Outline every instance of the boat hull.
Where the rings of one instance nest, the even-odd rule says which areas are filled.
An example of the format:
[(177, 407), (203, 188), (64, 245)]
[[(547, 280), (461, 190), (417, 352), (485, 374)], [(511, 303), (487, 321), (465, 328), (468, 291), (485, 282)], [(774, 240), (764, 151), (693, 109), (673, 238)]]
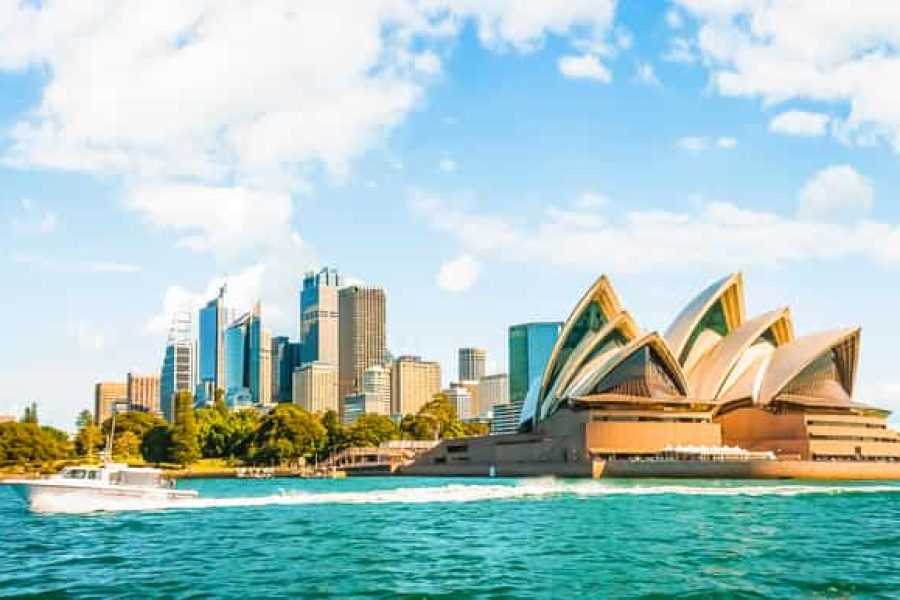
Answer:
[(40, 512), (78, 513), (135, 509), (169, 508), (197, 497), (197, 492), (190, 490), (181, 490), (158, 488), (144, 488), (136, 486), (79, 486), (40, 480), (32, 481), (22, 480), (5, 482), (24, 500), (30, 510)]

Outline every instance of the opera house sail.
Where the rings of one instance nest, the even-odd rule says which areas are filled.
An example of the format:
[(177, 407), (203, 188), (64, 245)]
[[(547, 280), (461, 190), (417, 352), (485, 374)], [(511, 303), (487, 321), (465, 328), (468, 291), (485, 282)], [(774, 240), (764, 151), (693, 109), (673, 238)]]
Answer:
[(855, 401), (854, 390), (860, 347), (860, 328), (854, 327), (796, 337), (789, 308), (783, 307), (748, 318), (745, 312), (743, 276), (738, 272), (713, 283), (688, 303), (665, 332), (643, 331), (623, 307), (609, 279), (602, 275), (578, 302), (563, 327), (541, 379), (532, 385), (523, 407), (518, 433), (447, 441), (421, 457), (407, 472), (429, 474), (476, 474), (604, 476), (789, 477), (858, 479), (900, 478), (900, 436), (886, 425), (887, 411)]

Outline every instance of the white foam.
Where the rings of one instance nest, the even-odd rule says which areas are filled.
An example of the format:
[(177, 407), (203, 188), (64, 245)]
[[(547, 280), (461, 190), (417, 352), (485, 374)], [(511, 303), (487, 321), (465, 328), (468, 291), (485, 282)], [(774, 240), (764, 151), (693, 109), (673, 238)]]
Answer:
[(712, 496), (748, 496), (752, 497), (883, 493), (900, 493), (900, 486), (868, 484), (820, 485), (800, 484), (759, 484), (729, 483), (725, 485), (667, 484), (629, 482), (569, 481), (544, 478), (520, 480), (515, 484), (454, 484), (422, 487), (400, 487), (382, 490), (318, 492), (293, 490), (274, 495), (253, 497), (209, 498), (204, 497), (176, 500), (149, 500), (83, 496), (67, 496), (57, 503), (50, 499), (31, 509), (37, 512), (82, 513), (102, 511), (117, 511), (254, 507), (278, 505), (357, 504), (405, 504), (462, 503), (525, 499), (533, 500), (557, 496), (581, 497), (683, 495)]

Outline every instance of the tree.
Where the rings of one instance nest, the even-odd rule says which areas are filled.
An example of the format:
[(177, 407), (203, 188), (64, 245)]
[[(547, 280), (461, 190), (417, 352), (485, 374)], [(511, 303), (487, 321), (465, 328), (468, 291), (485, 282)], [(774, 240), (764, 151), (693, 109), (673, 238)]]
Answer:
[(330, 410), (324, 413), (321, 418), (321, 422), (326, 431), (326, 441), (323, 450), (325, 455), (329, 455), (335, 452), (339, 451), (348, 446), (346, 431), (336, 411)]
[(94, 422), (93, 414), (89, 410), (85, 409), (80, 412), (77, 417), (76, 422), (76, 429), (81, 430), (90, 425), (96, 424)]
[(145, 434), (141, 441), (140, 450), (145, 461), (155, 463), (161, 463), (170, 460), (171, 448), (172, 444), (171, 431), (168, 426), (162, 425), (154, 428)]
[(139, 456), (141, 443), (141, 439), (134, 433), (130, 431), (126, 431), (121, 435), (117, 435), (113, 445), (113, 455), (118, 458), (125, 459), (133, 458)]
[(404, 433), (413, 439), (426, 440), (453, 439), (465, 435), (463, 424), (458, 420), (456, 411), (444, 394), (437, 394), (433, 400), (423, 406), (413, 418), (405, 417), (401, 423), (401, 427)]
[(490, 425), (486, 423), (476, 422), (468, 422), (462, 423), (463, 431), (463, 437), (482, 436), (488, 435), (490, 432)]
[(280, 404), (264, 417), (253, 439), (250, 458), (256, 462), (277, 462), (282, 463), (310, 456), (325, 445), (327, 436), (325, 428), (318, 419), (306, 411), (293, 404)]
[(348, 430), (347, 436), (351, 446), (366, 447), (376, 447), (385, 441), (398, 439), (400, 432), (396, 424), (386, 415), (366, 414), (359, 417)]
[[(115, 433), (116, 437), (127, 432), (131, 432), (141, 439), (151, 430), (158, 426), (166, 424), (164, 420), (155, 414), (139, 411), (130, 411), (124, 413), (115, 415)], [(102, 431), (104, 438), (108, 437), (111, 430), (112, 417), (108, 417), (102, 424)]]
[(75, 448), (78, 455), (90, 457), (102, 446), (103, 440), (101, 429), (91, 422), (79, 428), (75, 441)]
[(0, 424), (0, 463), (10, 463), (21, 464), (33, 462), (42, 462), (67, 458), (71, 455), (72, 449), (66, 433), (51, 427), (42, 427), (32, 422), (7, 422)]
[(192, 394), (188, 391), (183, 390), (176, 393), (175, 398), (175, 423), (172, 431), (171, 458), (177, 463), (188, 466), (201, 457), (196, 427)]
[(37, 406), (36, 402), (32, 402), (29, 406), (26, 406), (22, 417), (20, 422), (27, 424), (38, 424), (38, 419)]

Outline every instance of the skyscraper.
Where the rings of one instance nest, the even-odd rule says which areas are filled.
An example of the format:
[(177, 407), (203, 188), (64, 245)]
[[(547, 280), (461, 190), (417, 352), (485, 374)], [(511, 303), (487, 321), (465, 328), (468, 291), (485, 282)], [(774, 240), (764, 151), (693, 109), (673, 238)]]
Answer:
[(463, 420), (468, 419), (474, 416), (472, 409), (472, 398), (469, 391), (464, 385), (457, 383), (453, 383), (449, 388), (442, 391), (442, 393), (447, 399), (451, 406), (455, 408), (458, 419)]
[(271, 350), (271, 397), (273, 403), (292, 402), (292, 376), (294, 368), (300, 364), (300, 343), (291, 342), (287, 336), (272, 337)]
[(385, 295), (383, 289), (356, 286), (352, 286), (339, 290), (339, 398), (361, 391), (363, 372), (369, 367), (381, 364), (385, 361)]
[(319, 361), (338, 366), (338, 290), (341, 285), (340, 276), (335, 269), (324, 268), (318, 273), (309, 272), (305, 275), (300, 294), (299, 311), (301, 354), (301, 363)]
[(160, 375), (140, 375), (129, 372), (126, 378), (126, 386), (128, 402), (132, 410), (139, 410), (156, 414), (161, 414), (160, 403)]
[(481, 413), (491, 410), (496, 406), (509, 404), (509, 379), (506, 373), (485, 376), (479, 382), (479, 399), (480, 405), (479, 409)]
[(485, 370), (485, 366), (486, 350), (479, 348), (473, 348), (460, 348), (458, 352), (458, 375), (459, 381), (472, 381), (477, 382), (484, 376)]
[(224, 340), (228, 317), (228, 311), (225, 306), (224, 301), (226, 288), (224, 284), (220, 289), (218, 295), (199, 311), (198, 378), (202, 389), (226, 390)]
[(95, 408), (94, 415), (96, 423), (101, 424), (112, 415), (114, 404), (121, 402), (127, 402), (127, 388), (126, 383), (118, 382), (100, 382), (95, 385)]
[(329, 410), (340, 411), (337, 389), (337, 374), (334, 365), (322, 362), (311, 362), (296, 368), (293, 374), (293, 403), (310, 412), (325, 412)]
[(536, 322), (514, 325), (509, 328), (508, 346), (509, 352), (509, 399), (511, 403), (521, 404), (524, 400), (530, 386), (542, 376), (544, 370), (562, 326), (561, 322)]
[(176, 314), (171, 325), (164, 356), (160, 377), (160, 405), (164, 418), (171, 423), (174, 419), (175, 414), (174, 399), (176, 392), (184, 390), (194, 392), (196, 381), (195, 345), (191, 338), (192, 324), (192, 313), (181, 312)]
[(441, 390), (441, 372), (439, 363), (422, 361), (419, 356), (399, 356), (393, 364), (391, 371), (392, 376), (391, 411), (392, 415), (400, 415), (415, 414)]
[(251, 311), (231, 323), (225, 331), (225, 380), (227, 381), (226, 402), (231, 408), (255, 404), (267, 405), (271, 403), (271, 334), (262, 328), (260, 305), (258, 301)]

